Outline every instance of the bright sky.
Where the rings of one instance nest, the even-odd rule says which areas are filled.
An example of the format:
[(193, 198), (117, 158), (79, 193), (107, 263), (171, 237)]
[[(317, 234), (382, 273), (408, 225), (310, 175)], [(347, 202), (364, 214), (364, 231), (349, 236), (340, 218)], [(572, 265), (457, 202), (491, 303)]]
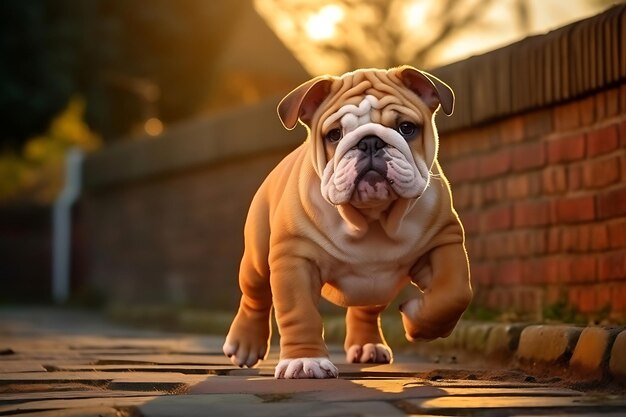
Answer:
[[(255, 0), (256, 8), (283, 41), (311, 74), (340, 73), (350, 69), (346, 60), (333, 56), (319, 46), (330, 43), (339, 46), (351, 41), (353, 45), (362, 38), (363, 47), (359, 46), (360, 52), (370, 66), (385, 66), (377, 63), (376, 48), (380, 48), (371, 32), (360, 32), (351, 28), (358, 27), (359, 23), (377, 18), (367, 15), (368, 9), (356, 0), (329, 0), (325, 1), (299, 0)], [(459, 31), (439, 48), (432, 61), (425, 63), (430, 67), (461, 60), (469, 56), (479, 54), (516, 41), (532, 34), (543, 33), (577, 20), (596, 14), (608, 7), (608, 1), (603, 4), (600, 0), (524, 0), (528, 6), (531, 30), (525, 32), (520, 29), (514, 14), (516, 0), (495, 0), (475, 23)], [(434, 28), (432, 21), (448, 11), (438, 10), (442, 0), (390, 0), (406, 38), (411, 41), (396, 47), (400, 56), (405, 56), (404, 49), (427, 41)], [(476, 7), (477, 3), (484, 0), (457, 0), (466, 3), (462, 7)]]

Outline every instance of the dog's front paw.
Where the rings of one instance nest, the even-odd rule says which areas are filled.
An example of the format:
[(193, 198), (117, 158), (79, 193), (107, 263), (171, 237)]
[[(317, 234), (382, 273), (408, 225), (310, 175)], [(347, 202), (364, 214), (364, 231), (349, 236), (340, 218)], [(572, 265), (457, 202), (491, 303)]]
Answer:
[(232, 363), (240, 367), (246, 366), (251, 367), (255, 365), (258, 361), (264, 359), (268, 351), (270, 334), (269, 318), (262, 317), (257, 319), (250, 319), (239, 313), (236, 317), (226, 338), (223, 348), (224, 354), (229, 357)]
[(466, 295), (456, 297), (452, 296), (442, 299), (437, 297), (421, 295), (404, 303), (400, 306), (400, 310), (405, 331), (406, 338), (410, 341), (427, 340), (431, 340), (441, 337), (446, 337), (450, 335), (454, 329), (458, 321), (471, 300), (471, 295), (465, 296)]
[(320, 379), (325, 378), (338, 378), (338, 371), (334, 364), (329, 359), (321, 357), (322, 358), (304, 358), (284, 359), (280, 360), (275, 369), (275, 378), (280, 379), (293, 379), (316, 378)]
[(391, 349), (383, 343), (368, 343), (363, 345), (355, 344), (349, 347), (346, 351), (346, 358), (349, 363), (391, 363), (393, 357)]

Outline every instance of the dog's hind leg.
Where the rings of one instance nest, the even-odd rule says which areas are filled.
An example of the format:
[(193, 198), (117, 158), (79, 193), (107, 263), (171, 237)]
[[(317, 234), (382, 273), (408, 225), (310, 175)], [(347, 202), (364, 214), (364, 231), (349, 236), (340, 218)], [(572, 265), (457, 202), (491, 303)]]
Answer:
[(393, 359), (392, 351), (387, 344), (384, 339), (380, 325), (380, 314), (387, 306), (381, 306), (355, 307), (349, 307), (346, 316), (346, 337), (344, 345), (347, 361), (351, 363), (391, 363)]

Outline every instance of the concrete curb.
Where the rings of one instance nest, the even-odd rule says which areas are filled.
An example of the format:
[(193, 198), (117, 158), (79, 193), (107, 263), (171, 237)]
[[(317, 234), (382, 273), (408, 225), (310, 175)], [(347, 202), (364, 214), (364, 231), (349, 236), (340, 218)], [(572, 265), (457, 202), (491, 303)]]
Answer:
[[(568, 376), (583, 382), (606, 382), (613, 381), (626, 384), (626, 326), (581, 326), (561, 324), (514, 323), (500, 323), (462, 320), (449, 337), (428, 342), (409, 343), (405, 338), (400, 319), (382, 316), (385, 338), (394, 350), (413, 353), (432, 358), (437, 361), (447, 356), (450, 362), (462, 357), (470, 357), (480, 360), (516, 366), (530, 372)], [(202, 311), (134, 308), (118, 308), (109, 311), (109, 317), (118, 321), (139, 325), (166, 328), (180, 331), (226, 335), (233, 314)], [(345, 320), (342, 316), (324, 317), (325, 336), (326, 342), (342, 345), (345, 337)], [(278, 334), (274, 328), (274, 337)]]
[(581, 326), (556, 324), (506, 323), (493, 323), (462, 321), (449, 338), (416, 344), (416, 351), (421, 354), (441, 354), (441, 352), (472, 355), (488, 361), (494, 361), (516, 365), (528, 371), (560, 375), (570, 376), (582, 382), (595, 382), (614, 381), (626, 384), (626, 328), (613, 326)]

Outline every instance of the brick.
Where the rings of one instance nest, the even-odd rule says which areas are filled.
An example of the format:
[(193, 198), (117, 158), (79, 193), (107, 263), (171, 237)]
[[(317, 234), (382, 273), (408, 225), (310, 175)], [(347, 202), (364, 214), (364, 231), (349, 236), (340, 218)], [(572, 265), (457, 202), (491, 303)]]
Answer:
[(615, 116), (619, 114), (620, 106), (620, 93), (618, 88), (614, 88), (606, 91), (606, 115), (609, 117)]
[(561, 265), (563, 269), (561, 274), (564, 282), (573, 283), (584, 283), (597, 281), (597, 260), (595, 255), (580, 255), (564, 260)]
[[(591, 249), (595, 251), (604, 250), (609, 248), (609, 235), (607, 226), (604, 224), (596, 224), (592, 226)], [(624, 246), (626, 247), (626, 243)]]
[(617, 219), (606, 224), (605, 230), (608, 236), (607, 237), (608, 246), (613, 249), (622, 248), (626, 248), (626, 217), (621, 219)]
[(612, 308), (612, 312), (616, 314), (621, 314), (623, 318), (626, 313), (626, 282), (622, 281), (622, 282), (613, 283), (610, 288), (610, 304)]
[(602, 379), (608, 370), (608, 364), (612, 347), (619, 332), (618, 328), (593, 327), (586, 327), (581, 333), (570, 361), (570, 371), (579, 379), (589, 381)]
[(454, 206), (457, 210), (461, 210), (469, 208), (473, 205), (473, 187), (469, 184), (463, 184), (459, 185), (452, 186), (452, 192), (453, 196)]
[(612, 347), (609, 362), (609, 369), (612, 376), (616, 379), (622, 382), (626, 382), (626, 330), (618, 334)]
[(590, 286), (568, 286), (569, 299), (568, 300), (570, 305), (575, 309), (581, 312), (586, 314), (591, 313), (597, 310), (597, 298), (595, 292), (588, 287)]
[(620, 108), (624, 114), (625, 112), (626, 114), (626, 83), (622, 83), (619, 88), (620, 104)]
[(607, 114), (606, 107), (606, 94), (603, 92), (599, 92), (601, 93), (596, 94), (594, 98), (595, 98), (595, 104), (597, 120), (599, 121), (606, 118)]
[(553, 228), (548, 229), (547, 238), (547, 249), (548, 253), (554, 253), (561, 250), (561, 230), (558, 228), (553, 227)]
[(542, 189), (544, 193), (549, 194), (557, 194), (564, 193), (567, 189), (567, 173), (565, 166), (559, 165), (555, 165), (547, 168), (543, 170), (541, 175), (542, 181)]
[(553, 131), (553, 119), (551, 110), (546, 109), (533, 112), (525, 115), (524, 118), (524, 138), (529, 139), (546, 135)]
[(602, 154), (610, 152), (618, 149), (619, 145), (618, 127), (615, 123), (611, 125), (588, 132), (587, 137), (587, 153), (589, 157), (593, 157)]
[(483, 239), (468, 239), (466, 242), (466, 248), (468, 252), (468, 256), (473, 260), (479, 260), (484, 258), (484, 248)]
[(523, 175), (517, 176), (509, 177), (505, 179), (505, 194), (507, 198), (512, 199), (516, 199), (525, 198), (530, 195), (530, 180), (529, 175)]
[(478, 176), (477, 159), (472, 157), (468, 157), (464, 158), (451, 161), (446, 163), (443, 167), (447, 176), (452, 184), (469, 182), (475, 179)]
[(555, 131), (566, 131), (575, 129), (581, 125), (581, 112), (578, 100), (570, 103), (558, 106), (553, 109), (554, 125)]
[(520, 116), (507, 119), (499, 124), (500, 132), (499, 134), (504, 144), (521, 142), (524, 138), (524, 119)]
[(586, 162), (583, 166), (583, 184), (585, 188), (600, 188), (620, 181), (621, 177), (620, 162), (620, 156), (613, 156), (606, 158), (596, 159)]
[(626, 214), (626, 186), (620, 186), (620, 187), (603, 193), (597, 196), (598, 216), (602, 219), (625, 216)]
[(618, 129), (618, 131), (620, 139), (620, 144), (622, 148), (626, 147), (626, 120), (624, 120), (619, 124)]
[(486, 285), (493, 283), (491, 277), (492, 268), (484, 263), (479, 262), (477, 263), (471, 263), (471, 275), (473, 284)]
[(586, 144), (585, 135), (581, 133), (554, 139), (547, 142), (547, 154), (548, 162), (552, 164), (562, 162), (570, 162), (580, 160), (585, 157), (586, 149)]
[(516, 356), (523, 364), (533, 364), (537, 363), (546, 364), (563, 364), (567, 362), (571, 356), (582, 329), (571, 326), (553, 325), (549, 326), (539, 325), (532, 325), (523, 329), (520, 336), (519, 345), (517, 351)]
[(544, 200), (537, 200), (535, 201), (523, 201), (516, 203), (513, 207), (513, 223), (515, 227), (530, 227), (547, 225), (551, 222), (550, 203)]
[(506, 206), (498, 207), (491, 209), (487, 210), (484, 215), (480, 227), (481, 231), (486, 232), (497, 230), (503, 230), (510, 229), (513, 223), (513, 219), (511, 206)]
[(503, 284), (519, 284), (523, 282), (522, 275), (523, 265), (523, 261), (517, 260), (509, 260), (501, 262), (497, 265), (495, 271), (494, 278), (498, 283)]
[(595, 200), (593, 195), (586, 196), (572, 197), (558, 199), (555, 203), (555, 220), (560, 223), (573, 223), (585, 221), (590, 221), (595, 219)]
[(525, 171), (538, 168), (545, 166), (547, 161), (546, 146), (542, 140), (538, 142), (524, 143), (517, 146), (513, 149), (513, 160), (512, 162), (514, 171)]
[(490, 181), (489, 181), (482, 184), (482, 193), (482, 200), (483, 204), (498, 203), (504, 200), (505, 190), (505, 183), (504, 179), (495, 179)]
[(626, 250), (618, 250), (598, 255), (598, 275), (600, 280), (605, 280), (622, 279), (626, 278)]
[(479, 232), (480, 230), (481, 215), (474, 211), (466, 211), (459, 214), (460, 219), (462, 223), (466, 234), (473, 235)]
[(504, 174), (510, 171), (512, 164), (511, 153), (509, 149), (502, 149), (497, 151), (486, 154), (482, 156), (478, 168), (480, 177), (487, 178)]
[(579, 101), (579, 105), (581, 118), (581, 126), (589, 126), (593, 124), (596, 120), (595, 115), (595, 102), (594, 97), (588, 97)]
[(573, 191), (577, 191), (582, 189), (583, 179), (583, 173), (582, 164), (577, 164), (575, 165), (571, 165), (567, 167), (567, 178), (568, 190)]

